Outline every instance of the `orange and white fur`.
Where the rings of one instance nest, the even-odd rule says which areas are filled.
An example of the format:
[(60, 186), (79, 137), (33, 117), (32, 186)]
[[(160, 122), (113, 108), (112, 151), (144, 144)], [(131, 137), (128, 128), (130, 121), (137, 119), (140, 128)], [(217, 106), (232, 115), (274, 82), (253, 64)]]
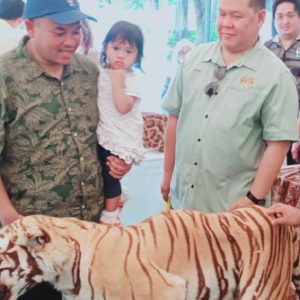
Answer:
[(82, 300), (227, 300), (237, 299), (242, 300), (287, 300), (292, 277), (297, 289), (299, 289), (300, 272), (299, 263), (299, 246), (294, 229), (286, 226), (273, 227), (263, 208), (253, 206), (222, 214), (205, 214), (189, 211), (172, 211), (155, 216), (135, 226), (120, 228), (91, 223), (69, 218), (62, 219), (44, 216), (28, 216), (0, 230), (0, 300), (14, 300), (39, 281), (49, 281), (69, 299)]

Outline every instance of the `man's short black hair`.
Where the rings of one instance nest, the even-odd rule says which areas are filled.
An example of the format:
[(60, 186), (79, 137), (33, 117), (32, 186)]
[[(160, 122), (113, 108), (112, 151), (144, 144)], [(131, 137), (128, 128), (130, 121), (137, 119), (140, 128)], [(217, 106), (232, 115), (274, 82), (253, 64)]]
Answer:
[(0, 0), (0, 19), (9, 20), (14, 20), (18, 19), (23, 16), (23, 12), (25, 4), (24, 3), (22, 0)]
[(250, 2), (250, 6), (254, 8), (259, 10), (267, 8), (266, 7), (266, 0), (249, 0)]
[(273, 3), (272, 12), (273, 18), (275, 18), (275, 14), (278, 6), (283, 3), (287, 3), (286, 2), (294, 4), (295, 8), (295, 10), (298, 14), (300, 17), (300, 4), (299, 0), (277, 0)]

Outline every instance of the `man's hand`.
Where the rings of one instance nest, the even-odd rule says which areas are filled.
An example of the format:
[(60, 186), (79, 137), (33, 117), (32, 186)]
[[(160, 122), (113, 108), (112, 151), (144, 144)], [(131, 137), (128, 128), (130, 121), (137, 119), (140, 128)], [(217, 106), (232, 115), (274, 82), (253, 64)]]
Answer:
[(166, 173), (165, 171), (163, 178), (163, 180), (161, 184), (161, 194), (165, 202), (169, 201), (168, 200), (170, 190), (170, 186), (172, 175), (172, 173)]
[(123, 161), (125, 160), (120, 159), (117, 157), (113, 156), (109, 156), (107, 159), (107, 164), (110, 169), (110, 170), (109, 174), (116, 179), (122, 179), (124, 175), (126, 175), (130, 170), (132, 166), (132, 164), (127, 164)]
[(245, 196), (237, 200), (234, 204), (229, 207), (227, 211), (232, 211), (239, 208), (246, 206), (254, 205), (254, 203), (249, 199)]
[(291, 151), (293, 159), (298, 163), (300, 162), (299, 155), (299, 142), (294, 142), (292, 145)]
[(271, 207), (267, 210), (267, 214), (270, 215), (278, 214), (281, 216), (280, 217), (274, 220), (272, 220), (272, 224), (275, 225), (283, 224), (291, 226), (300, 226), (300, 211), (299, 209), (285, 204), (279, 203), (277, 203)]
[(3, 218), (1, 219), (1, 223), (3, 226), (10, 225), (8, 224), (12, 223), (17, 220), (23, 217), (23, 216), (17, 213), (17, 211), (10, 211), (12, 212), (7, 212)]

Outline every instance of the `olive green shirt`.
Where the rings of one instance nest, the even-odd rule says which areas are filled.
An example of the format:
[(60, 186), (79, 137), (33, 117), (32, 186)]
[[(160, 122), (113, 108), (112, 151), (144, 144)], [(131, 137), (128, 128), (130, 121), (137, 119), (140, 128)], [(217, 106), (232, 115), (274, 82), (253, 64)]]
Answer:
[(21, 215), (40, 214), (62, 217), (75, 217), (90, 220), (98, 220), (103, 203), (102, 180), (97, 154), (96, 127), (98, 119), (97, 110), (97, 88), (98, 68), (87, 58), (76, 53), (69, 66), (65, 67), (61, 82), (47, 74), (28, 53), (25, 45), (29, 37), (25, 37), (17, 48), (0, 57), (0, 148), (1, 152), (0, 169), (1, 177), (12, 204)]
[[(256, 45), (237, 61), (228, 67), (224, 78), (219, 81), (219, 87), (216, 94), (210, 97), (204, 92), (205, 88), (209, 83), (218, 81), (214, 75), (214, 71), (220, 66), (225, 66), (221, 52), (221, 46), (220, 42), (211, 43), (198, 46), (188, 54), (181, 68), (174, 79), (163, 103), (162, 107), (170, 113), (178, 116), (178, 123), (176, 141), (176, 160), (171, 185), (171, 196), (172, 206), (177, 209), (182, 208), (199, 210), (205, 212), (219, 212), (224, 211), (238, 199), (246, 195), (252, 185), (263, 155), (267, 146), (266, 141), (298, 141), (297, 115), (298, 111), (298, 96), (294, 78), (288, 68), (272, 53), (260, 41), (259, 40)], [(271, 204), (269, 194), (267, 200), (267, 205)]]

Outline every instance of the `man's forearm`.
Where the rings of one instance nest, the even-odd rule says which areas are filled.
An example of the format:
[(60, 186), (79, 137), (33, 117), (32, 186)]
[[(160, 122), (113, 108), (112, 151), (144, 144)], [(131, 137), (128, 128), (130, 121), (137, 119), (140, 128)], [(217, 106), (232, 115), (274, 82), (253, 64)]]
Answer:
[(165, 136), (165, 142), (164, 140), (165, 145), (164, 164), (164, 173), (167, 174), (172, 174), (173, 172), (175, 161), (175, 155), (176, 139), (176, 135), (177, 123), (178, 119), (177, 116), (173, 115), (169, 115), (168, 122), (166, 127)]
[(0, 222), (4, 225), (6, 225), (18, 218), (19, 215), (13, 206), (9, 198), (2, 181), (1, 176), (0, 178)]
[(299, 109), (298, 118), (298, 126), (299, 138), (300, 136), (300, 111)]
[(258, 199), (263, 199), (267, 194), (270, 190), (279, 172), (285, 157), (290, 147), (291, 142), (287, 141), (272, 141), (268, 142), (268, 146), (264, 154), (257, 172), (255, 178), (254, 182), (251, 188), (251, 193)]

